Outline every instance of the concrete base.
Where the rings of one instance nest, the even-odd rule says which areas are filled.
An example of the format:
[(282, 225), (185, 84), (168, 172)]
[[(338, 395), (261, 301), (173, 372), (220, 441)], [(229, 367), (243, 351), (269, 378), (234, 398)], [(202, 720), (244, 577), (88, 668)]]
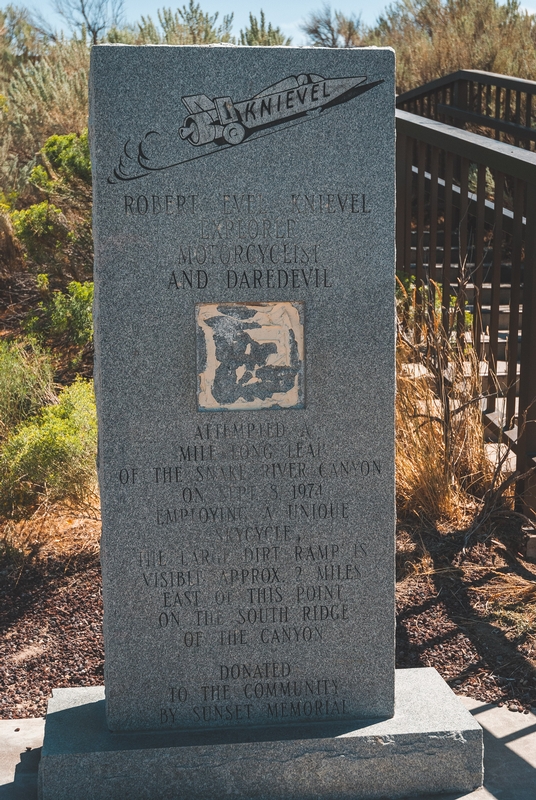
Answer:
[(169, 800), (220, 800), (227, 796), (240, 800), (373, 800), (452, 791), (469, 792), (482, 784), (482, 729), (433, 668), (398, 670), (396, 674), (396, 714), (391, 720), (355, 722), (350, 725), (291, 726), (282, 728), (176, 733), (111, 733), (106, 728), (103, 687), (56, 690), (49, 704), (39, 776), (39, 800)]

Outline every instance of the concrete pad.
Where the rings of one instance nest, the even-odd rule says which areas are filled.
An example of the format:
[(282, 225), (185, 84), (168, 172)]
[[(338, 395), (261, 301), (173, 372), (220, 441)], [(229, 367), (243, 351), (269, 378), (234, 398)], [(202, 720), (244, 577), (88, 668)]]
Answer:
[(19, 720), (0, 720), (0, 800), (37, 800), (37, 773), (43, 739), (45, 722), (43, 718), (30, 718)]
[[(532, 713), (527, 715), (509, 712), (506, 708), (488, 704), (466, 697), (458, 698), (483, 726), (485, 747), (484, 752), (484, 786), (474, 792), (439, 795), (437, 800), (529, 800), (536, 798), (536, 715)], [(37, 793), (37, 759), (40, 755), (45, 721), (41, 719), (0, 720), (0, 800), (35, 800)], [(33, 761), (25, 767), (26, 772), (21, 773), (21, 754), (25, 754), (27, 745), (32, 747)], [(25, 735), (35, 730), (35, 737)], [(21, 728), (17, 734), (13, 733), (16, 727)], [(507, 742), (504, 737), (511, 737)]]
[(466, 792), (480, 785), (482, 778), (482, 730), (433, 668), (398, 670), (396, 676), (396, 712), (393, 718), (376, 721), (270, 728), (154, 733), (111, 733), (106, 727), (103, 688), (56, 690), (50, 702), (39, 777), (40, 800), (71, 800), (75, 785), (77, 800), (176, 800), (178, 786), (182, 800), (215, 800), (232, 795), (235, 800), (311, 800), (366, 800), (404, 797), (412, 793), (428, 796), (446, 788)]
[(536, 715), (512, 712), (505, 706), (500, 707), (467, 697), (459, 697), (461, 701), (483, 728), (484, 742), (484, 786), (474, 792), (467, 794), (442, 794), (437, 800), (534, 800), (536, 796)]

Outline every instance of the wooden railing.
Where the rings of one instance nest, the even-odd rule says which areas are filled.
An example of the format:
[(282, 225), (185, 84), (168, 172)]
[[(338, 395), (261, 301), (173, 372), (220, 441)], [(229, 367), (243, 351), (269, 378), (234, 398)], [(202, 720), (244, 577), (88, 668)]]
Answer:
[(397, 96), (397, 108), (460, 127), (531, 150), (536, 149), (536, 82), (477, 70), (461, 70)]
[[(510, 442), (516, 455), (518, 474), (524, 474), (536, 461), (536, 153), (397, 109), (397, 271), (413, 276), (417, 287), (433, 285), (440, 287), (443, 324), (446, 330), (463, 327), (467, 309), (472, 313), (472, 343), (489, 372), (487, 382), (489, 398), (484, 409), (485, 420), (490, 429)], [(518, 484), (518, 492), (526, 507), (536, 511), (536, 480), (532, 478)], [(456, 313), (451, 312), (452, 295), (455, 299)]]

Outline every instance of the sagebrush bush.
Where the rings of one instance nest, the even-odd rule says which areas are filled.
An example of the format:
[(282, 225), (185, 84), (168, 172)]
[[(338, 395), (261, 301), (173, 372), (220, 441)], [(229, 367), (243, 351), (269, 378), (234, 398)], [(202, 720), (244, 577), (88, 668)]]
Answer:
[(66, 238), (67, 230), (66, 221), (61, 209), (48, 201), (30, 205), (27, 209), (11, 211), (11, 218), (15, 232), (26, 248), (30, 256), (38, 263), (42, 263), (46, 260), (48, 248), (58, 249), (58, 244)]
[(360, 44), (390, 46), (395, 49), (397, 62), (397, 92), (403, 92), (460, 69), (478, 69), (536, 80), (536, 18), (523, 9), (517, 0), (509, 0), (504, 4), (494, 0), (397, 0), (382, 12), (375, 26), (367, 31)]
[(18, 518), (31, 514), (40, 503), (63, 501), (80, 504), (94, 490), (96, 481), (95, 463), (97, 440), (97, 426), (95, 402), (92, 382), (78, 380), (60, 392), (57, 404), (44, 407), (37, 415), (22, 422), (12, 434), (8, 436), (0, 451), (0, 512)]
[(0, 185), (22, 188), (25, 182), (24, 168), (29, 162), (33, 167), (36, 154), (50, 136), (74, 133), (81, 134), (87, 126), (87, 89), (89, 69), (89, 48), (85, 42), (76, 39), (62, 40), (49, 44), (35, 62), (29, 61), (19, 66), (4, 87), (0, 86), (0, 92), (5, 98), (5, 107), (0, 116), (0, 146), (2, 158), (0, 165)]
[(54, 338), (65, 335), (70, 342), (79, 346), (83, 346), (91, 340), (93, 334), (92, 311), (94, 285), (91, 281), (84, 282), (72, 281), (68, 284), (66, 292), (56, 290), (49, 293), (47, 276), (41, 273), (38, 277), (38, 284), (46, 298), (39, 302), (35, 311), (31, 312), (26, 321), (26, 330), (39, 337)]
[(54, 135), (48, 138), (42, 149), (54, 167), (58, 168), (69, 180), (74, 176), (82, 179), (89, 183), (91, 182), (91, 169), (88, 136), (88, 131), (86, 128), (81, 134), (71, 133), (64, 135)]
[(36, 412), (44, 405), (54, 400), (53, 385), (53, 371), (49, 354), (30, 341), (22, 342), (9, 342), (0, 340), (0, 441), (5, 438), (14, 427)]

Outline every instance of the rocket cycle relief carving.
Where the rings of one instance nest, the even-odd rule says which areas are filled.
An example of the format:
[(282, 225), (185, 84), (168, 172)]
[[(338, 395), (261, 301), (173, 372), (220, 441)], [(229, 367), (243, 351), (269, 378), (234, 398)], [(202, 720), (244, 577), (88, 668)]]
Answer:
[(203, 411), (296, 408), (304, 408), (304, 368), (303, 302), (274, 302), (270, 303), (245, 303), (197, 304), (196, 309), (198, 377), (198, 409)]
[[(251, 98), (234, 102), (230, 96), (210, 97), (204, 94), (182, 96), (182, 101), (188, 112), (176, 134), (162, 134), (154, 130), (149, 131), (139, 143), (133, 144), (129, 138), (125, 144), (118, 165), (107, 182), (132, 181), (156, 171), (162, 171), (240, 145), (244, 145), (261, 137), (275, 134), (286, 128), (312, 121), (333, 107), (344, 104), (379, 85), (383, 79), (366, 84), (367, 76), (328, 78), (314, 74), (302, 74), (295, 76), (289, 76), (262, 90)], [(193, 156), (180, 147), (180, 143), (205, 150)]]

